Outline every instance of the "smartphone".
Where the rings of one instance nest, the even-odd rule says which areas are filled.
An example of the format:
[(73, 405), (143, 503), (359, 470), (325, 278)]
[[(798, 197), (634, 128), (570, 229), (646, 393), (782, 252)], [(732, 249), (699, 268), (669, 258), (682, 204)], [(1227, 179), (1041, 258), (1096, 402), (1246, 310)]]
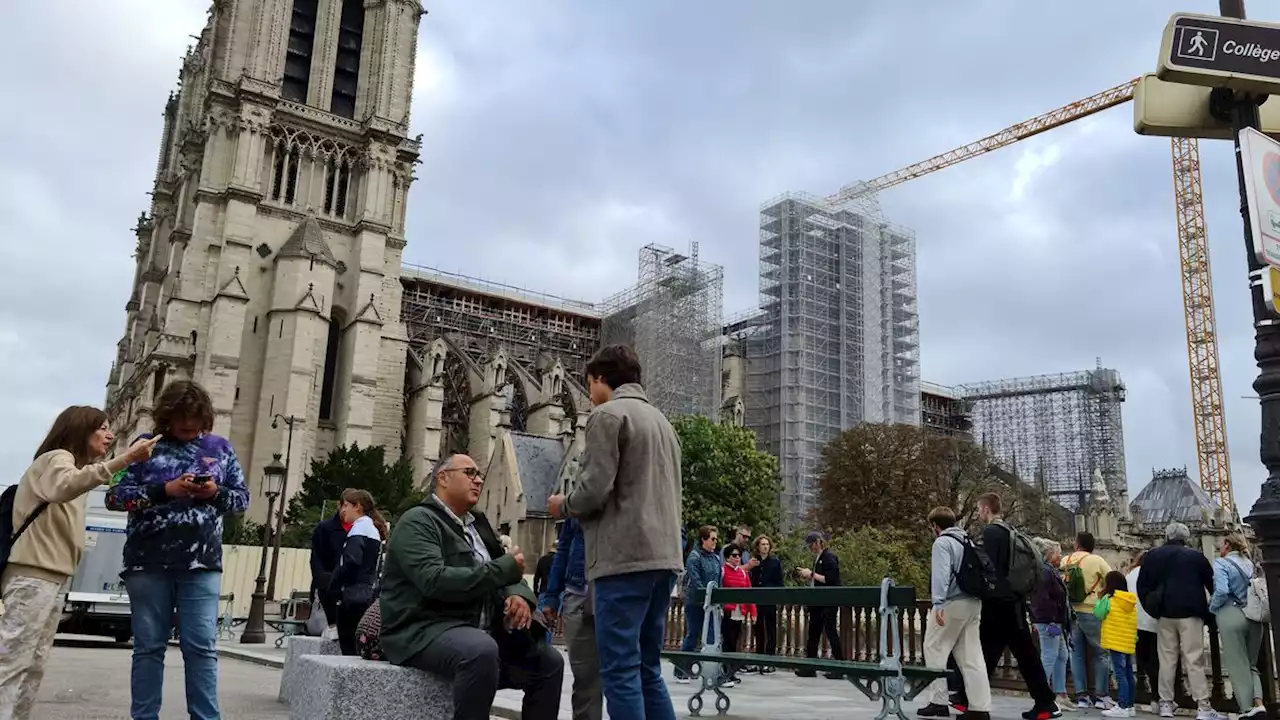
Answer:
[(204, 485), (209, 483), (213, 480), (212, 476), (207, 474), (193, 476), (193, 482), (197, 484)]

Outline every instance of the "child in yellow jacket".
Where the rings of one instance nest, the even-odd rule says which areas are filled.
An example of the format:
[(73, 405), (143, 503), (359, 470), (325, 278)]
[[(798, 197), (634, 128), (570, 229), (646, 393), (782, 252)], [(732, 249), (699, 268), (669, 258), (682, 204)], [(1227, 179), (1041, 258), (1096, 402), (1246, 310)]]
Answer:
[(1108, 650), (1116, 679), (1118, 695), (1116, 707), (1104, 710), (1102, 716), (1114, 718), (1130, 718), (1135, 716), (1134, 702), (1136, 683), (1134, 668), (1134, 654), (1137, 640), (1138, 620), (1136, 595), (1128, 590), (1125, 574), (1112, 570), (1105, 577), (1103, 594), (1093, 608), (1094, 615), (1102, 621), (1100, 643), (1103, 650)]

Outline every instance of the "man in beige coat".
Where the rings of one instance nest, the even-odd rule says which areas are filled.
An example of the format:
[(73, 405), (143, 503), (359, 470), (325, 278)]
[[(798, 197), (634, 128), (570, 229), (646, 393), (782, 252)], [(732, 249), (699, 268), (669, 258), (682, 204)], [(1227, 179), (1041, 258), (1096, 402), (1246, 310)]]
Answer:
[(613, 720), (674, 720), (675, 715), (661, 671), (660, 658), (669, 603), (677, 572), (683, 568), (681, 540), (681, 456), (678, 438), (664, 414), (650, 404), (641, 385), (641, 366), (632, 348), (618, 344), (601, 349), (587, 364), (586, 371), (593, 408), (587, 424), (585, 445), (575, 489), (567, 496), (555, 495), (548, 501), (551, 514), (579, 518), (584, 532), (587, 576), (594, 598), (600, 671), (609, 717)]

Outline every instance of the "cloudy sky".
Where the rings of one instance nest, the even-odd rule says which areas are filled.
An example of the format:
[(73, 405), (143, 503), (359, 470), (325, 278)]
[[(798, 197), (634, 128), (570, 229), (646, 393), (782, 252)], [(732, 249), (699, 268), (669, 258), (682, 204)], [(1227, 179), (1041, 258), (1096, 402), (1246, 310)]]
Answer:
[[(726, 267), (726, 313), (749, 309), (757, 300), (757, 214), (760, 203), (790, 189), (826, 194), (853, 180), (874, 177), (1154, 70), (1166, 3), (924, 2), (709, 0), (700, 1), (435, 0), (423, 22), (412, 125), (423, 137), (422, 163), (412, 192), (406, 260), (565, 296), (596, 301), (634, 280), (638, 248), (653, 241), (682, 249), (697, 240), (703, 257)], [(1121, 371), (1129, 390), (1124, 412), (1130, 488), (1137, 491), (1155, 467), (1195, 466), (1168, 141), (1135, 136), (1128, 105), (884, 193), (885, 213), (917, 231), (924, 378), (945, 384), (1091, 368), (1096, 359)], [(129, 292), (134, 220), (146, 206), (158, 149), (161, 111), (187, 45), (203, 25), (208, 0), (111, 0), (95, 3), (5, 2), (0, 25), (15, 32), (0, 47), (0, 65), (29, 70), (11, 74), (0, 124), (0, 263), (7, 277), (0, 287), (0, 479), (16, 480), (55, 413), (69, 403), (101, 403)], [(1242, 510), (1254, 503), (1264, 471), (1258, 460), (1258, 407), (1250, 385), (1256, 374), (1231, 148), (1224, 142), (1205, 142), (1202, 155), (1234, 486)], [(1280, 22), (1280, 11), (1251, 0), (1255, 18)], [(1212, 0), (1182, 0), (1177, 9), (1215, 13)]]

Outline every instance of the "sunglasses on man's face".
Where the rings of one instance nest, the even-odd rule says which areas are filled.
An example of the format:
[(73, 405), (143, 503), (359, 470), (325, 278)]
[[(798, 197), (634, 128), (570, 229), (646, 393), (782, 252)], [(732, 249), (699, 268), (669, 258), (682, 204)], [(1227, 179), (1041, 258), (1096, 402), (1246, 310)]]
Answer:
[(463, 474), (470, 479), (483, 478), (483, 473), (478, 468), (472, 467), (466, 467), (464, 468), (457, 468), (456, 471)]

